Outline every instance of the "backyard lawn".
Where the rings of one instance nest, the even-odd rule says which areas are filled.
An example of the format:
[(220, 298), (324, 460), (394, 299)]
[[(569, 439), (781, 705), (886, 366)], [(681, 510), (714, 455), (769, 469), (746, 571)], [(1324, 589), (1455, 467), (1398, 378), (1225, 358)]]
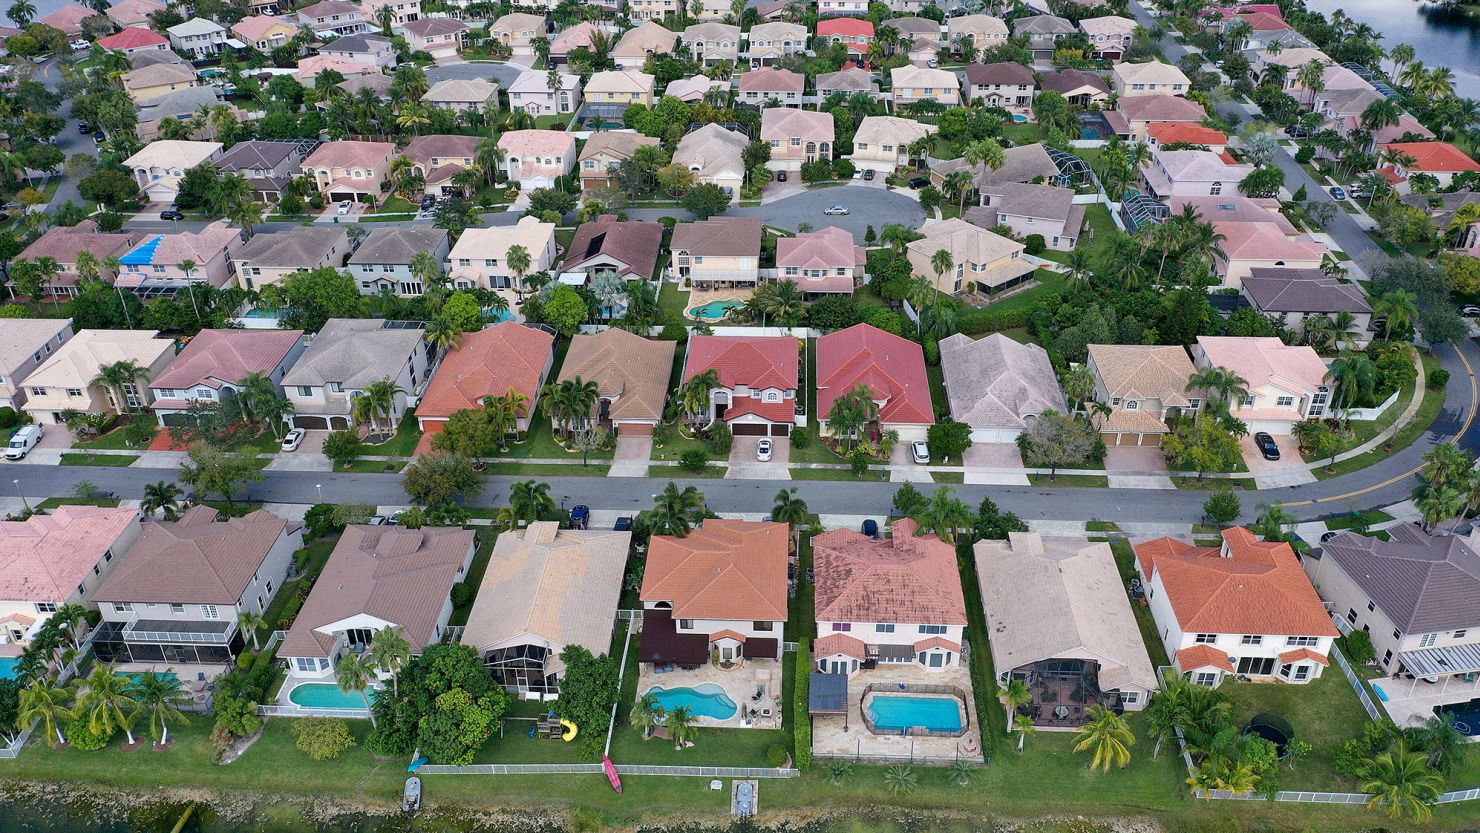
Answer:
[(1243, 727), (1256, 713), (1267, 712), (1278, 714), (1290, 722), (1297, 737), (1312, 745), (1312, 752), (1295, 766), (1294, 772), (1287, 772), (1282, 783), (1286, 788), (1328, 791), (1352, 791), (1357, 783), (1332, 769), (1332, 756), (1347, 740), (1356, 737), (1368, 719), (1346, 678), (1333, 663), (1318, 679), (1303, 685), (1225, 681), (1218, 689), (1231, 697), (1234, 725)]
[[(1427, 390), (1412, 420), (1400, 427), (1385, 445), (1390, 445), (1395, 449), (1405, 448), (1425, 432), (1443, 410), (1445, 398), (1442, 391)], [(1388, 457), (1390, 453), (1380, 446), (1363, 454), (1337, 462), (1330, 470), (1324, 465), (1311, 471), (1319, 480), (1342, 475), (1374, 464)], [(1412, 391), (1405, 391), (1393, 405), (1377, 420), (1366, 423), (1353, 422), (1358, 436), (1367, 438), (1353, 443), (1352, 448), (1373, 437), (1392, 424), (1406, 409), (1411, 399)], [(1439, 367), (1437, 360), (1425, 354), (1423, 358), (1424, 376), (1416, 380), (1415, 385), (1423, 385), (1427, 375), (1430, 371)]]
[(669, 317), (667, 313), (672, 312), (683, 318), (689, 305), (690, 294), (688, 290), (683, 290), (675, 283), (665, 281), (661, 283), (659, 294), (659, 306), (665, 318)]

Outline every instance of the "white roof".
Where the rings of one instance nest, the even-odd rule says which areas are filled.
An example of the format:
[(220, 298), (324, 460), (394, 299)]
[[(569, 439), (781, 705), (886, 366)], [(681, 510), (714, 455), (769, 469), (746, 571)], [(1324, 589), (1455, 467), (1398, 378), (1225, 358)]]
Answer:
[(196, 17), (168, 28), (167, 32), (172, 36), (181, 37), (206, 34), (222, 33), (226, 31), (224, 27), (210, 20)]
[(124, 161), (125, 167), (153, 167), (176, 168), (183, 170), (193, 167), (211, 158), (223, 148), (222, 144), (217, 142), (171, 140), (160, 140), (152, 143)]

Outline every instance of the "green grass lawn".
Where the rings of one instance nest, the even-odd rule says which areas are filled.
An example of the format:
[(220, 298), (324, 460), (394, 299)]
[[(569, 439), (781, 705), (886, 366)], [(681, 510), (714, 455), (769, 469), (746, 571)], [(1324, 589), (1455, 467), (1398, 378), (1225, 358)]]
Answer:
[(368, 456), (410, 457), (421, 439), (422, 432), (417, 422), (414, 412), (408, 411), (403, 417), (398, 425), (397, 432), (390, 440), (380, 444), (368, 444), (364, 446), (364, 453)]
[(1289, 720), (1297, 736), (1313, 746), (1311, 753), (1295, 766), (1295, 772), (1285, 772), (1284, 788), (1332, 791), (1352, 791), (1356, 786), (1354, 781), (1336, 772), (1331, 766), (1331, 757), (1346, 740), (1356, 736), (1368, 719), (1345, 676), (1333, 665), (1314, 681), (1303, 685), (1272, 683), (1246, 683), (1227, 679), (1219, 690), (1228, 695), (1234, 705), (1233, 718), (1236, 726), (1242, 726), (1258, 712), (1273, 712)]
[(65, 453), (61, 455), (60, 465), (71, 466), (127, 467), (140, 458), (141, 455), (125, 454)]
[(400, 461), (361, 460), (355, 460), (347, 466), (339, 466), (334, 468), (334, 473), (371, 473), (398, 472), (402, 470), (407, 463)]
[[(124, 440), (124, 432), (117, 428), (107, 433), (89, 440), (80, 440), (74, 443), (74, 448), (85, 449), (127, 450), (142, 447), (130, 445)], [(157, 433), (159, 429), (151, 420), (152, 430), (142, 445), (147, 445)]]
[[(474, 557), (464, 581), (469, 587), (476, 588), (480, 586), (488, 565), (494, 545), (499, 533), (498, 528), (486, 526), (468, 527), (473, 529), (478, 543)], [(468, 604), (455, 606), (449, 620), (449, 625), (455, 626), (466, 625), (474, 599), (470, 598)]]
[(999, 312), (1029, 307), (1051, 294), (1062, 294), (1065, 280), (1061, 274), (1044, 269), (1038, 269), (1034, 276), (1038, 283), (1035, 287), (1015, 294), (998, 301), (992, 301), (986, 309)]
[(116, 499), (94, 498), (86, 499), (71, 497), (62, 497), (58, 498), (49, 498), (35, 505), (35, 509), (52, 510), (66, 505), (85, 506), (107, 507), (111, 508), (119, 506), (120, 501)]
[(1194, 490), (1215, 491), (1226, 488), (1252, 490), (1256, 489), (1256, 481), (1252, 478), (1207, 478), (1199, 479), (1195, 477), (1178, 476), (1170, 478), (1176, 488)]
[(270, 602), (264, 614), (264, 622), (258, 633), (260, 643), (264, 643), (273, 631), (284, 627), (283, 613), (290, 600), (296, 596), (300, 588), (311, 588), (313, 581), (326, 563), (337, 541), (337, 537), (310, 542), (295, 554), (295, 560), (304, 564), (299, 578), (285, 582)]
[(1034, 123), (1020, 123), (1010, 122), (1003, 127), (1003, 135), (1007, 138), (1012, 140), (1016, 145), (1029, 144), (1042, 141), (1045, 137), (1045, 133), (1041, 125)]
[(1344, 514), (1326, 521), (1327, 528), (1332, 531), (1350, 529), (1357, 525), (1359, 519), (1368, 526), (1393, 520), (1393, 516), (1379, 509), (1370, 509), (1364, 511)]
[(875, 467), (869, 469), (860, 476), (855, 475), (850, 469), (803, 469), (793, 468), (789, 469), (791, 478), (795, 480), (826, 481), (877, 482), (884, 482), (889, 480), (889, 471)]
[(407, 200), (397, 196), (392, 196), (385, 200), (376, 213), (381, 214), (390, 214), (415, 213), (419, 210), (418, 206), (413, 204)]
[(1128, 590), (1130, 579), (1138, 577), (1133, 549), (1129, 541), (1122, 539), (1113, 539), (1109, 542), (1122, 580), (1122, 585), (1127, 588), (1127, 597), (1153, 668), (1171, 665), (1150, 608), (1139, 600), (1130, 598)]
[(677, 284), (665, 281), (660, 285), (659, 300), (659, 305), (666, 318), (668, 312), (675, 312), (681, 317), (686, 317), (686, 311), (689, 306), (690, 294), (688, 290), (680, 289)]
[(949, 472), (935, 471), (930, 473), (932, 478), (933, 482), (941, 484), (960, 484), (964, 483), (964, 472)]
[(584, 467), (580, 462), (553, 464), (514, 463), (499, 462), (489, 463), (485, 469), (485, 474), (526, 476), (537, 479), (546, 477), (567, 476), (584, 476), (601, 477), (606, 475), (610, 467), (606, 462), (596, 462), (593, 454), (593, 463)]
[(1029, 473), (1028, 477), (1030, 484), (1040, 486), (1069, 487), (1096, 488), (1109, 488), (1108, 476), (1092, 475), (1060, 474), (1055, 479), (1047, 474), (1035, 474)]
[[(530, 459), (554, 459), (573, 460), (578, 467), (583, 457), (580, 450), (569, 451), (556, 440), (553, 426), (546, 412), (546, 401), (542, 398), (530, 417), (530, 427), (521, 441), (509, 445), (507, 452), (496, 455), (499, 460)], [(548, 376), (551, 381), (557, 379), (570, 343), (569, 339), (558, 339), (556, 346), (556, 354)], [(591, 460), (610, 460), (614, 454), (614, 450), (593, 449), (585, 453), (585, 458)]]
[[(1395, 450), (1407, 447), (1423, 434), (1443, 410), (1444, 398), (1442, 391), (1427, 391), (1412, 420), (1399, 428), (1386, 445), (1390, 445)], [(1335, 477), (1361, 469), (1387, 458), (1391, 454), (1382, 445), (1361, 455), (1337, 462), (1332, 469), (1322, 466), (1311, 471), (1319, 479)], [(1395, 403), (1382, 417), (1393, 414), (1389, 424), (1408, 406), (1401, 400)], [(1439, 366), (1437, 360), (1429, 356), (1424, 356), (1424, 375)], [(1423, 379), (1419, 379), (1416, 384), (1423, 384)], [(1372, 432), (1372, 437), (1381, 429)]]

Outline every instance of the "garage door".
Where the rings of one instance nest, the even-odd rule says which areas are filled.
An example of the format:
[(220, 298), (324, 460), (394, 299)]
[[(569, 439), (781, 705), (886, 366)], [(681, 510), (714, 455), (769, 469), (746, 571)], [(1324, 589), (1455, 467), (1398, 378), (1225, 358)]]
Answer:
[(1159, 447), (1161, 443), (1162, 435), (1158, 434), (1145, 434), (1140, 436), (1140, 445), (1154, 447)]
[(622, 436), (650, 436), (654, 433), (654, 428), (651, 424), (634, 422), (618, 423), (618, 434)]
[(746, 436), (767, 436), (769, 427), (765, 424), (747, 423), (736, 423), (731, 425), (733, 435)]
[(1110, 446), (1115, 446), (1120, 444), (1119, 440), (1120, 434), (1109, 432), (1103, 432), (1101, 436), (1105, 445)]
[(772, 424), (770, 432), (771, 436), (788, 436), (791, 426), (788, 424)]
[[(976, 429), (971, 432), (970, 437), (973, 443), (996, 444), (1015, 443), (1019, 432), (1012, 429)], [(1111, 444), (1107, 434), (1106, 444)], [(903, 432), (900, 439), (905, 439)]]
[(292, 418), (294, 427), (312, 430), (320, 430), (329, 428), (326, 418), (321, 416), (295, 416)]

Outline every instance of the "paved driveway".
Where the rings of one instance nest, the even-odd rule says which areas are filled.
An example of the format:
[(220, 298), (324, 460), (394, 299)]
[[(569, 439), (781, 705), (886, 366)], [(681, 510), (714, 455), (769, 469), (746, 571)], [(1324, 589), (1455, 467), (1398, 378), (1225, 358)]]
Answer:
[[(963, 455), (966, 469), (963, 480), (967, 484), (1004, 485), (1029, 485), (1027, 474), (1023, 471), (1024, 465), (1019, 448), (1014, 443), (974, 443)], [(991, 468), (998, 471), (983, 471)]]
[(1315, 482), (1317, 478), (1306, 466), (1300, 454), (1297, 441), (1287, 435), (1271, 435), (1280, 449), (1280, 459), (1276, 461), (1266, 460), (1255, 444), (1251, 435), (1240, 438), (1240, 451), (1247, 467), (1254, 476), (1256, 486), (1262, 489), (1283, 486), (1292, 486)]
[(1132, 447), (1107, 447), (1105, 466), (1109, 484), (1113, 488), (1148, 489), (1169, 489), (1174, 488), (1169, 476), (1165, 474), (1168, 470), (1161, 448), (1144, 446)]
[(651, 436), (618, 435), (613, 463), (607, 476), (622, 477), (646, 477), (653, 446), (653, 440)]
[(892, 467), (890, 471), (890, 482), (932, 483), (933, 479), (925, 467), (914, 462), (910, 443), (901, 441), (895, 445), (891, 453), (890, 463)]
[(773, 443), (772, 458), (770, 462), (761, 462), (757, 460), (757, 444), (761, 437), (751, 436), (735, 436), (729, 459), (729, 468), (726, 474), (726, 479), (738, 479), (742, 478), (759, 479), (790, 480), (788, 467), (790, 447), (789, 439), (784, 437), (772, 437)]

